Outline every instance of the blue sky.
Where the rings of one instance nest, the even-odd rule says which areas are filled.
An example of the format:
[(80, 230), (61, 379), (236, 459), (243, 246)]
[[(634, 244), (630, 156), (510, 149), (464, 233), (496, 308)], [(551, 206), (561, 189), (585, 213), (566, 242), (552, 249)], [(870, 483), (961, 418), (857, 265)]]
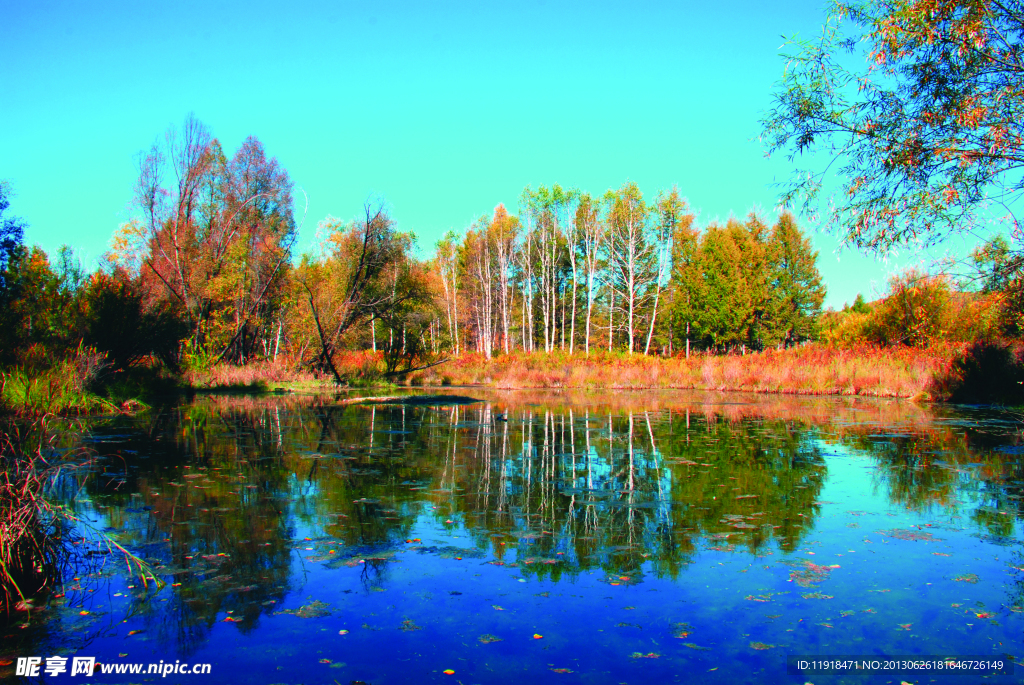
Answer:
[[(774, 218), (774, 181), (788, 177), (790, 166), (782, 157), (766, 159), (758, 138), (760, 114), (771, 105), (771, 86), (782, 75), (782, 35), (814, 36), (824, 18), (820, 2), (675, 2), (566, 4), (553, 2), (201, 3), (153, 1), (149, 2), (9, 3), (0, 26), (0, 179), (9, 180), (15, 193), (10, 212), (29, 222), (27, 241), (51, 250), (65, 243), (78, 249), (89, 266), (106, 249), (113, 231), (130, 216), (137, 155), (192, 112), (212, 129), (230, 155), (247, 135), (255, 135), (291, 174), (302, 216), (302, 188), (310, 200), (299, 247), (307, 248), (324, 216), (354, 217), (370, 194), (386, 197), (402, 229), (416, 232), (424, 255), (448, 229), (460, 230), (501, 202), (514, 211), (523, 186), (559, 184), (599, 193), (632, 179), (648, 197), (677, 184), (703, 224), (758, 209)], [(881, 261), (850, 253), (835, 255), (836, 241), (816, 232), (812, 236), (829, 293), (826, 303), (838, 307), (862, 291), (871, 298), (881, 293), (887, 274), (911, 261)]]

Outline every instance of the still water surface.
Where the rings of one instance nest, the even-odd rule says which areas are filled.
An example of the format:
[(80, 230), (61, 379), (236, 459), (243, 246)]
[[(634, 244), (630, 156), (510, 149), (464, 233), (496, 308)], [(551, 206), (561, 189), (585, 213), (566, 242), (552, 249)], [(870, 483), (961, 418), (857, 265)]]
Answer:
[[(474, 404), (338, 405), (333, 399), (308, 397), (204, 398), (130, 418), (96, 420), (83, 437), (98, 466), (63, 479), (60, 494), (81, 519), (80, 571), (49, 607), (4, 628), (0, 656), (94, 656), (100, 663), (210, 663), (209, 676), (94, 675), (93, 682), (270, 683), (470, 683), (875, 682), (1020, 682), (1024, 671), (982, 679), (944, 673), (837, 676), (786, 673), (787, 655), (948, 656), (1024, 659), (1023, 440), (1019, 415), (991, 410), (923, 406), (892, 401), (779, 398), (697, 393), (513, 394), (473, 390)], [(103, 531), (148, 562), (158, 582), (139, 583), (119, 556), (93, 541)], [(89, 682), (66, 674), (40, 677), (43, 682)]]

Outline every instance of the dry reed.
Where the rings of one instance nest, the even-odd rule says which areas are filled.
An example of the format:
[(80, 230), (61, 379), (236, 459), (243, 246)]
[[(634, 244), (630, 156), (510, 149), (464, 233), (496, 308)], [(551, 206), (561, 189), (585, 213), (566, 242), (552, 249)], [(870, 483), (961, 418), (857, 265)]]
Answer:
[(887, 397), (943, 398), (944, 386), (939, 380), (948, 377), (954, 361), (962, 352), (964, 345), (946, 343), (922, 348), (861, 346), (850, 348), (810, 345), (784, 350), (771, 350), (743, 355), (694, 354), (689, 358), (599, 353), (570, 355), (560, 351), (549, 353), (513, 353), (488, 360), (479, 354), (465, 354), (441, 367), (410, 375), (405, 381), (412, 385), (488, 385), (505, 389), (523, 388), (692, 389), (819, 395), (861, 395)]

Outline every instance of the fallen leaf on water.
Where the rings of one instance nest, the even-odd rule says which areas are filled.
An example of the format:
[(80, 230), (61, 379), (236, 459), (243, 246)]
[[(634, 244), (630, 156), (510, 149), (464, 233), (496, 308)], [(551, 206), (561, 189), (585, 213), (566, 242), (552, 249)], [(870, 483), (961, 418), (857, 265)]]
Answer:
[(770, 649), (776, 646), (773, 644), (768, 644), (760, 642), (751, 642), (749, 646), (756, 650), (765, 650)]
[(291, 614), (303, 619), (314, 618), (319, 618), (331, 615), (330, 605), (319, 600), (316, 600), (309, 604), (302, 606), (298, 609), (283, 610), (275, 613), (282, 614)]
[(502, 641), (502, 638), (496, 636), (491, 634), (482, 634), (478, 639), (478, 641), (484, 644), (487, 644), (495, 642)]

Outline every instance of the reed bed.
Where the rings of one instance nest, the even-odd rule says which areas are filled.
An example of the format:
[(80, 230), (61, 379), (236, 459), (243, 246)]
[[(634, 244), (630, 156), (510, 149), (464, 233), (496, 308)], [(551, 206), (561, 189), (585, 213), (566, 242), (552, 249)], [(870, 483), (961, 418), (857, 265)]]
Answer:
[(240, 366), (226, 363), (220, 363), (206, 369), (187, 369), (183, 375), (183, 380), (186, 385), (194, 389), (267, 391), (274, 385), (287, 384), (308, 384), (317, 383), (320, 379), (316, 374), (298, 368), (297, 364), (283, 358), (276, 361), (259, 361)]
[(635, 389), (691, 389), (813, 395), (854, 395), (943, 399), (954, 363), (966, 347), (961, 344), (944, 343), (922, 348), (861, 346), (848, 348), (812, 345), (740, 355), (695, 354), (688, 358), (600, 353), (514, 353), (487, 360), (482, 354), (466, 354), (438, 368), (410, 375), (405, 382), (414, 385), (487, 385), (505, 389), (530, 388)]

